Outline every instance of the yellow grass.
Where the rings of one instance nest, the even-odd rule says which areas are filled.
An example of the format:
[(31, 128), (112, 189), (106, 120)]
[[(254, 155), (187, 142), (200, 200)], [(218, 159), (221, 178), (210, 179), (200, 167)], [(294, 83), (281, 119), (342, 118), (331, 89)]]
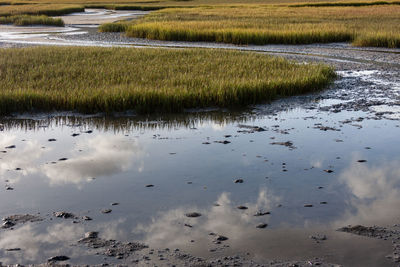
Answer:
[(299, 64), (284, 59), (261, 54), (219, 50), (189, 49), (185, 50), (117, 48), (86, 48), (40, 47), (21, 49), (6, 49), (0, 52), (0, 114), (20, 111), (47, 110), (78, 110), (84, 112), (108, 112), (132, 109), (143, 112), (161, 111), (165, 112), (180, 111), (184, 108), (218, 106), (222, 107), (239, 106), (266, 101), (281, 97), (310, 92), (324, 88), (335, 76), (333, 69), (322, 64)]
[(372, 38), (383, 38), (387, 39), (384, 46), (393, 47), (399, 47), (397, 42), (393, 41), (398, 39), (400, 35), (400, 5), (383, 5), (356, 7), (282, 7), (263, 5), (245, 5), (238, 6), (183, 8), (165, 9), (154, 12), (141, 19), (128, 28), (127, 32), (128, 36), (167, 40), (203, 41), (222, 42), (240, 44), (269, 44), (273, 43), (290, 44), (301, 44), (321, 42), (331, 42), (354, 41), (354, 44), (361, 44), (358, 40)]

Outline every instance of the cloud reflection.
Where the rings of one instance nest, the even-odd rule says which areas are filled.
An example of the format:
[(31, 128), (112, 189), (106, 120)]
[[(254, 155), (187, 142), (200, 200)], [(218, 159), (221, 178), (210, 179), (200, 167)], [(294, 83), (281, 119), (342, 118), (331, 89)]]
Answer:
[[(42, 222), (38, 223), (27, 223), (13, 230), (2, 231), (0, 237), (0, 257), (3, 263), (9, 264), (22, 263), (22, 264), (46, 262), (48, 258), (58, 255), (66, 255), (71, 258), (79, 258), (83, 256), (94, 255), (94, 252), (86, 249), (85, 247), (77, 246), (77, 242), (85, 236), (85, 232), (92, 231), (96, 231), (100, 232), (100, 237), (106, 239), (119, 240), (127, 236), (125, 230), (120, 226), (125, 223), (125, 218), (97, 224), (91, 226), (79, 224), (72, 224), (68, 221), (53, 224), (46, 226)], [(20, 248), (20, 251), (5, 252), (5, 250), (12, 248)]]
[(79, 184), (93, 177), (108, 176), (127, 170), (135, 164), (140, 172), (143, 168), (143, 161), (139, 160), (143, 153), (143, 151), (137, 140), (128, 140), (120, 136), (107, 136), (99, 135), (94, 138), (78, 144), (79, 147), (86, 147), (86, 151), (65, 161), (59, 162), (56, 164), (47, 164), (42, 167), (42, 171), (50, 180), (50, 185), (56, 185), (72, 183)]
[(400, 207), (400, 161), (397, 160), (379, 165), (372, 166), (365, 163), (359, 163), (351, 166), (340, 175), (340, 181), (346, 185), (352, 195), (350, 202), (350, 207), (341, 219), (335, 223), (339, 226), (350, 224), (361, 224), (365, 225), (380, 224), (392, 224), (398, 221), (400, 214), (399, 205)]
[[(144, 243), (161, 247), (178, 247), (187, 244), (189, 239), (204, 240), (211, 233), (219, 234), (229, 237), (230, 242), (240, 243), (252, 236), (255, 237), (260, 234), (260, 229), (255, 228), (258, 223), (268, 223), (270, 217), (269, 215), (257, 217), (253, 215), (260, 211), (268, 211), (277, 204), (279, 199), (264, 189), (259, 192), (257, 201), (254, 203), (249, 203), (243, 204), (249, 208), (244, 211), (238, 209), (231, 201), (228, 193), (222, 193), (217, 201), (220, 206), (213, 206), (208, 209), (200, 210), (194, 209), (202, 214), (202, 216), (194, 219), (185, 217), (185, 213), (193, 211), (187, 208), (181, 208), (175, 209), (159, 214), (157, 218), (153, 218), (151, 223), (139, 225), (135, 228), (134, 233), (145, 233)], [(193, 226), (188, 228), (185, 224)]]
[[(24, 146), (11, 149), (3, 149), (7, 146), (14, 145), (16, 141), (17, 137), (14, 135), (0, 135), (0, 150), (4, 150), (8, 153), (2, 153), (1, 156), (2, 160), (0, 162), (0, 174), (5, 178), (14, 182), (18, 181), (22, 176), (26, 176), (37, 172), (37, 166), (36, 161), (42, 157), (45, 152), (41, 147), (37, 140), (31, 141), (25, 141)], [(11, 172), (9, 171), (14, 170), (18, 168), (21, 170), (17, 172)]]

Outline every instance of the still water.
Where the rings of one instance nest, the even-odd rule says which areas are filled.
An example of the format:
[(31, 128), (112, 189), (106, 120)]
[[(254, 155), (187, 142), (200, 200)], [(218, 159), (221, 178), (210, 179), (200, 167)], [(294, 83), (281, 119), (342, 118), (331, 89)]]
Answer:
[[(98, 253), (98, 249), (88, 249), (77, 242), (89, 231), (97, 231), (102, 238), (124, 242), (139, 241), (150, 247), (141, 253), (149, 253), (150, 249), (179, 249), (198, 257), (214, 258), (223, 255), (239, 254), (263, 262), (271, 260), (304, 260), (314, 257), (322, 257), (329, 262), (354, 266), (389, 266), (394, 263), (384, 257), (391, 252), (391, 242), (338, 232), (338, 228), (348, 225), (382, 226), (389, 227), (400, 222), (400, 167), (398, 82), (394, 79), (387, 81), (388, 73), (347, 71), (340, 73), (341, 77), (328, 91), (317, 94), (291, 98), (239, 111), (218, 110), (192, 111), (184, 115), (154, 116), (145, 117), (122, 114), (115, 116), (62, 114), (49, 116), (45, 114), (25, 115), (1, 119), (0, 152), (0, 217), (18, 214), (38, 215), (43, 221), (20, 223), (11, 229), (0, 229), (0, 259), (3, 264), (19, 263), (24, 264), (45, 262), (52, 256), (65, 255), (70, 258), (69, 263), (107, 263), (125, 262)], [(75, 219), (56, 218), (52, 213), (60, 211), (74, 213)], [(229, 237), (221, 244), (216, 244), (213, 233)], [(326, 235), (326, 240), (315, 241), (311, 235)], [(197, 212), (202, 215), (194, 219), (184, 215), (191, 212)], [(94, 220), (84, 221), (83, 216), (89, 216)], [(266, 228), (256, 228), (261, 224), (267, 224)], [(163, 263), (155, 255), (154, 262)], [(373, 76), (365, 81), (365, 75)], [(253, 215), (270, 212), (262, 216)]]

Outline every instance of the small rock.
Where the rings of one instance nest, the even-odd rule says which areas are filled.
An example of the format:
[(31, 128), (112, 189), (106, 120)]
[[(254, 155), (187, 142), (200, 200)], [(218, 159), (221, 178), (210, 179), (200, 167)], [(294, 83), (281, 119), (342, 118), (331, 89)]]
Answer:
[(16, 225), (14, 224), (16, 223), (14, 223), (10, 221), (6, 220), (2, 225), (2, 228), (10, 228)]
[(151, 188), (149, 187), (154, 187), (154, 185), (153, 184), (149, 184), (144, 187)]
[(313, 205), (311, 204), (305, 204), (304, 207), (313, 207)]
[(11, 145), (4, 148), (7, 149), (13, 149), (17, 147), (15, 145)]
[(57, 140), (53, 138), (50, 139), (48, 139), (48, 142), (55, 142)]
[(202, 215), (200, 213), (196, 212), (192, 212), (190, 213), (186, 213), (185, 216), (187, 217), (194, 218), (199, 217)]
[(326, 201), (322, 201), (322, 202), (319, 203), (321, 204), (327, 204), (327, 202)]
[(112, 210), (110, 209), (105, 209), (101, 211), (103, 214), (107, 214), (112, 212)]
[(93, 239), (98, 237), (98, 232), (89, 232), (85, 233), (85, 238)]
[(112, 206), (115, 206), (120, 204), (116, 202), (115, 203), (111, 203)]
[(263, 223), (258, 225), (257, 224), (256, 228), (263, 229), (267, 227), (269, 225), (265, 223)]
[(75, 137), (81, 135), (78, 133), (74, 133), (70, 136)]
[(5, 249), (6, 251), (11, 252), (15, 251), (19, 251), (22, 249), (20, 248), (8, 248), (10, 249)]
[(240, 206), (237, 207), (238, 209), (243, 210), (247, 210), (248, 208), (248, 207), (240, 205)]
[(359, 160), (356, 162), (362, 163), (367, 162), (367, 160)]
[(237, 179), (233, 182), (236, 183), (242, 183), (245, 181), (242, 179)]
[(92, 220), (92, 218), (88, 216), (83, 216), (82, 219), (86, 221), (88, 221)]
[(324, 235), (316, 234), (318, 235), (311, 235), (310, 238), (317, 241), (323, 241), (327, 239), (328, 238)]
[(48, 262), (63, 261), (69, 260), (70, 258), (66, 256), (56, 256), (51, 258), (50, 259), (49, 257)]
[(263, 212), (259, 211), (253, 216), (261, 216), (268, 215), (271, 213), (269, 212)]
[(69, 159), (67, 158), (62, 158), (58, 159), (58, 161), (65, 161)]
[(330, 169), (325, 169), (324, 172), (331, 173), (334, 171)]
[(218, 241), (224, 241), (228, 240), (228, 237), (222, 236), (223, 235), (218, 235), (215, 240)]
[(62, 211), (60, 212), (55, 212), (52, 214), (56, 217), (68, 219), (69, 218), (74, 218), (75, 216), (74, 214)]

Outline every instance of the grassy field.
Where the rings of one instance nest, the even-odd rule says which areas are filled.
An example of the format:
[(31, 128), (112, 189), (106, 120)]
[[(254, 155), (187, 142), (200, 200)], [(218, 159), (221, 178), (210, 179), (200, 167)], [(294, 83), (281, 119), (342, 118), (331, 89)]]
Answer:
[[(19, 0), (10, 2), (0, 0), (0, 17), (26, 14), (56, 16), (81, 11), (86, 7), (92, 7), (122, 10), (126, 9), (153, 10), (160, 9), (128, 27), (125, 23), (108, 24), (101, 26), (100, 31), (114, 31), (119, 32), (126, 31), (128, 36), (165, 40), (202, 41), (221, 42), (239, 44), (300, 44), (332, 42), (350, 42), (358, 46), (375, 46), (395, 48), (400, 47), (400, 1), (330, 1), (316, 0), (312, 1), (290, 0), (277, 1), (273, 0), (205, 0), (120, 0), (116, 1), (106, 0), (33, 0), (29, 1)], [(25, 24), (30, 21), (25, 19)]]
[(400, 47), (400, 5), (348, 6), (290, 7), (263, 5), (244, 5), (242, 6), (209, 6), (193, 8), (177, 8), (155, 11), (129, 26), (126, 31), (128, 36), (164, 40), (221, 42), (239, 44), (301, 44), (351, 41), (354, 45), (367, 46)]
[(63, 27), (64, 23), (62, 19), (57, 19), (53, 18), (43, 15), (36, 16), (28, 15), (13, 15), (15, 16), (1, 17), (0, 18), (0, 24), (12, 24), (17, 26), (36, 25), (47, 25)]
[(227, 107), (258, 103), (281, 97), (310, 92), (324, 88), (335, 76), (334, 71), (325, 65), (309, 64), (300, 64), (282, 59), (261, 54), (219, 50), (186, 50), (107, 48), (81, 48), (48, 47), (42, 48), (7, 49), (0, 51), (0, 114), (29, 111), (76, 110), (81, 112), (120, 111), (132, 109), (144, 113), (161, 111), (166, 112), (180, 111), (185, 108), (206, 107), (214, 106)]
[(9, 5), (1, 6), (0, 11), (0, 16), (4, 17), (4, 16), (27, 15), (41, 15), (54, 16), (58, 16), (75, 12), (84, 12), (84, 5), (70, 5), (62, 4), (64, 5), (56, 4), (29, 4), (17, 5), (13, 5)]

